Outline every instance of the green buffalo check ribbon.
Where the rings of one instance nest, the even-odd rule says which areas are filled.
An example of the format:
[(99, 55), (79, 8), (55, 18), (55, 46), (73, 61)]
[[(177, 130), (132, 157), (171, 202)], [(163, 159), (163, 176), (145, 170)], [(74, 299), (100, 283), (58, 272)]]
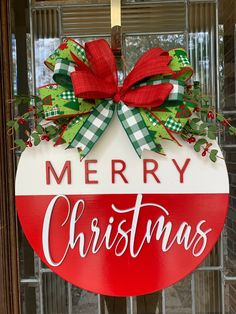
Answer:
[(137, 62), (132, 70), (124, 80), (123, 86), (118, 86), (116, 63), (112, 51), (105, 40), (97, 40), (87, 43), (83, 47), (72, 39), (66, 38), (56, 51), (44, 62), (53, 72), (53, 79), (58, 84), (49, 84), (38, 89), (43, 102), (44, 113), (47, 120), (53, 120), (59, 124), (66, 119), (67, 123), (57, 143), (63, 142), (68, 144), (67, 148), (78, 148), (82, 159), (88, 154), (110, 124), (112, 117), (116, 113), (130, 141), (140, 158), (145, 149), (164, 154), (162, 147), (160, 143), (162, 139), (172, 140), (179, 144), (174, 135), (181, 132), (193, 110), (194, 105), (184, 99), (185, 87), (185, 81), (189, 79), (193, 72), (185, 51), (181, 48), (165, 51), (160, 48), (154, 48), (145, 53)]
[(113, 101), (104, 101), (94, 108), (93, 112), (89, 115), (85, 122), (75, 136), (68, 147), (71, 148), (78, 147), (81, 152), (81, 157), (85, 157), (89, 152), (101, 136), (109, 124), (112, 118), (114, 111), (115, 107)]
[(157, 146), (152, 137), (139, 111), (137, 108), (130, 108), (121, 102), (118, 106), (118, 116), (135, 150), (139, 156), (141, 156), (144, 149), (153, 151), (158, 152), (160, 152), (160, 147)]

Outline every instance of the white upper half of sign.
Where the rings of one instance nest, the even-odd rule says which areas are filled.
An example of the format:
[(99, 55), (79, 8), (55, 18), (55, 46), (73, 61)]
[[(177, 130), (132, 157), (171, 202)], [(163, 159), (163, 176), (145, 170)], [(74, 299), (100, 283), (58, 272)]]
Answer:
[[(210, 193), (229, 193), (229, 187), (228, 176), (225, 163), (223, 159), (218, 158), (215, 163), (211, 162), (208, 157), (202, 157), (200, 153), (196, 153), (193, 148), (193, 144), (183, 142), (183, 147), (179, 147), (176, 143), (165, 140), (161, 142), (165, 150), (166, 156), (161, 155), (153, 152), (145, 151), (141, 160), (137, 155), (134, 149), (115, 114), (114, 119), (92, 150), (83, 161), (81, 161), (77, 149), (69, 149), (65, 150), (65, 145), (54, 147), (52, 143), (42, 142), (39, 146), (31, 148), (27, 148), (23, 153), (19, 162), (16, 181), (16, 195), (23, 195), (88, 194), (130, 194), (134, 193), (153, 194)], [(50, 184), (46, 184), (46, 160), (50, 162), (59, 177), (66, 161), (70, 161), (71, 169), (71, 184), (68, 183), (66, 174), (59, 185), (57, 183), (50, 171)], [(122, 160), (126, 165), (126, 169), (122, 172), (128, 182), (126, 184), (119, 174), (114, 174), (115, 182), (112, 184), (112, 160)], [(97, 162), (88, 165), (89, 170), (95, 170), (96, 172), (88, 174), (90, 181), (98, 180), (98, 184), (85, 184), (85, 160), (96, 160)], [(146, 163), (146, 169), (151, 170), (154, 166), (156, 160), (159, 168), (155, 171), (156, 176), (160, 182), (156, 182), (156, 180), (152, 174), (146, 174), (146, 183), (144, 183), (144, 159), (155, 160), (154, 162), (150, 161)], [(181, 170), (188, 157), (190, 161), (183, 175), (183, 183), (180, 182), (180, 174), (172, 159), (174, 159)], [(117, 162), (114, 169), (119, 170), (123, 164)], [(218, 149), (221, 157), (220, 148), (214, 143), (214, 148)]]

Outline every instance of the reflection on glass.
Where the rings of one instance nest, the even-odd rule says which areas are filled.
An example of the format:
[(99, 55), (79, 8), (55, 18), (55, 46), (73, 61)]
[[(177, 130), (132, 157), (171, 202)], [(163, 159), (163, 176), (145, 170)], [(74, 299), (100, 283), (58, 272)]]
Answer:
[(12, 34), (12, 48), (11, 46), (12, 50), (12, 68), (13, 84), (13, 93), (16, 94), (17, 92), (17, 60), (16, 45), (16, 41), (15, 36), (16, 35)]
[(234, 196), (235, 195), (236, 177), (235, 172), (231, 171), (231, 167), (234, 167), (234, 164), (232, 162), (236, 157), (236, 152), (235, 150), (233, 151), (231, 150), (226, 152), (226, 160), (228, 160), (228, 165), (230, 173), (231, 189), (231, 196), (230, 198), (229, 209), (225, 226), (224, 235), (224, 245), (225, 265), (224, 263), (225, 268), (225, 272), (227, 276), (236, 276), (236, 231), (235, 212), (236, 200)]
[(38, 293), (38, 289), (33, 286), (27, 285), (23, 285), (21, 288), (21, 309), (22, 313), (27, 314), (40, 314), (39, 305), (39, 303), (37, 297), (39, 295)]
[(43, 301), (44, 306), (43, 313), (46, 314), (64, 314), (68, 313), (68, 304), (67, 283), (55, 274), (51, 272), (47, 272), (49, 273), (44, 273), (42, 277)]
[(151, 48), (155, 47), (159, 47), (167, 50), (178, 47), (186, 47), (186, 39), (184, 34), (148, 34), (146, 35), (139, 35), (125, 36), (124, 40), (125, 54), (125, 62), (126, 70), (129, 71), (131, 70), (133, 65), (142, 54)]
[(202, 92), (209, 95), (213, 95), (213, 88), (212, 88), (214, 76), (212, 74), (214, 63), (214, 58), (212, 61), (212, 49), (214, 49), (211, 44), (210, 35), (208, 32), (196, 32), (189, 34), (189, 53), (190, 61), (193, 66), (194, 70), (194, 75), (193, 73), (192, 81), (200, 81), (201, 83)]
[(20, 269), (20, 274), (22, 279), (29, 278), (34, 278), (35, 274), (35, 270), (34, 263), (35, 257), (34, 253), (25, 236), (22, 230), (23, 229), (20, 229), (19, 234), (19, 249)]
[(236, 301), (235, 297), (236, 291), (236, 281), (231, 281), (227, 283), (226, 282), (225, 289), (225, 314), (229, 314), (236, 313)]
[(109, 36), (105, 37), (104, 36), (100, 37), (97, 37), (89, 36), (87, 37), (80, 37), (74, 38), (75, 40), (83, 46), (84, 46), (85, 43), (91, 41), (99, 39), (105, 39), (110, 45), (111, 39)]
[(219, 271), (197, 271), (194, 275), (194, 291), (195, 305), (195, 309), (196, 313), (211, 313), (218, 314), (222, 313), (221, 294), (221, 275)]
[(58, 47), (60, 43), (60, 39), (58, 38), (40, 38), (35, 41), (35, 62), (36, 84), (36, 88), (50, 83), (53, 83), (52, 77), (52, 73), (44, 64), (44, 62), (49, 55)]
[(166, 306), (166, 310), (168, 314), (184, 314), (191, 313), (192, 306), (191, 287), (191, 275), (190, 275), (179, 282), (173, 286), (170, 287), (165, 290)]
[(98, 311), (98, 299), (97, 295), (78, 288), (74, 286), (71, 287), (72, 303), (72, 313), (75, 314), (88, 314), (92, 313), (96, 314)]

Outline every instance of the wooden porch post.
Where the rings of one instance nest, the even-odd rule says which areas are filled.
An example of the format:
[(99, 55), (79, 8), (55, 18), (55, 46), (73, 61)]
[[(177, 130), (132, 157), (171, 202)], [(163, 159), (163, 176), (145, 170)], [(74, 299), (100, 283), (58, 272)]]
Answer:
[(11, 97), (11, 60), (10, 45), (11, 41), (10, 22), (10, 0), (1, 0), (0, 3), (0, 193), (1, 191), (0, 198), (0, 313), (9, 314), (16, 314), (20, 313), (19, 283), (18, 266), (17, 233), (17, 222), (14, 204), (14, 152), (9, 149), (13, 146), (12, 139), (7, 135), (6, 122), (7, 120), (11, 119), (11, 106), (8, 102)]

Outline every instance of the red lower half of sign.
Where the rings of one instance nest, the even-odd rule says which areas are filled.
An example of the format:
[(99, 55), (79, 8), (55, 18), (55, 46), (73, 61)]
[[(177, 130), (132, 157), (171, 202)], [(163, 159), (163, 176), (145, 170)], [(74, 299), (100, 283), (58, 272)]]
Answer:
[(210, 252), (217, 240), (223, 227), (228, 205), (228, 194), (123, 194), (113, 194), (111, 195), (64, 195), (16, 196), (18, 214), (25, 234), (34, 250), (48, 267), (64, 279), (81, 288), (101, 294), (121, 296), (147, 294), (165, 288), (181, 279), (195, 269)]

